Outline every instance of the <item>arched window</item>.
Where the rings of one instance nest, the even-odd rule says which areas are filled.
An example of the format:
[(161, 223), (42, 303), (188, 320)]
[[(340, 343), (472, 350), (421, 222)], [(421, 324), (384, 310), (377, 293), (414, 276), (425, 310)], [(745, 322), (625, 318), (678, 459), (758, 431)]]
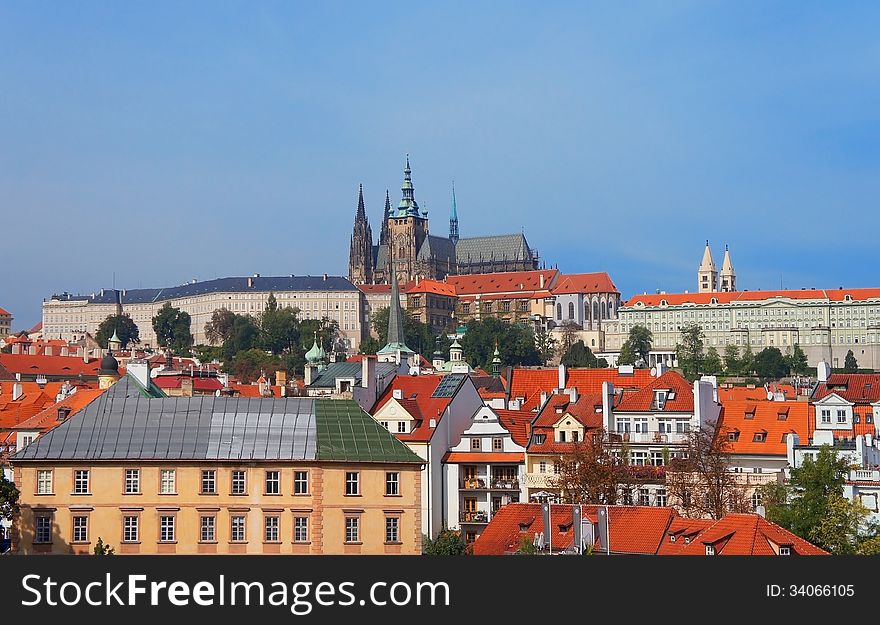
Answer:
[(584, 309), (584, 320), (587, 321), (592, 321), (590, 312), (591, 308), (589, 302), (585, 302)]
[(596, 344), (595, 339), (591, 339), (591, 346), (594, 347), (595, 347)]
[(574, 304), (573, 302), (569, 302), (568, 307), (568, 318), (570, 319), (574, 319), (575, 317), (575, 309)]
[(557, 320), (561, 321), (562, 319), (562, 309), (561, 304), (557, 304), (556, 309), (556, 314)]
[(593, 305), (593, 319), (594, 321), (599, 319), (599, 305), (598, 301), (594, 300)]
[(609, 319), (614, 317), (613, 311), (614, 307), (614, 302), (609, 300), (608, 305), (608, 315)]
[(604, 300), (601, 304), (601, 318), (603, 319), (607, 319), (607, 312), (606, 303)]

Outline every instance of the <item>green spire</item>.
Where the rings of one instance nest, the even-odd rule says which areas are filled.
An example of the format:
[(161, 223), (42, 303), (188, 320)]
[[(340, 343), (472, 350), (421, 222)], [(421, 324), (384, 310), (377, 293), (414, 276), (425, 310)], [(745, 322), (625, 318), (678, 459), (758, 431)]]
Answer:
[(321, 350), (317, 343), (317, 332), (315, 332), (313, 346), (306, 352), (305, 357), (309, 364), (317, 364), (322, 359), (321, 354)]
[(412, 216), (421, 218), (420, 212), (418, 204), (414, 198), (414, 189), (411, 177), (411, 171), (409, 163), (409, 157), (407, 153), (406, 162), (406, 166), (404, 172), (404, 181), (402, 187), (402, 197), (398, 206), (396, 217), (403, 217)]
[(492, 361), (492, 375), (497, 378), (500, 374), (501, 362), (498, 346), (497, 340), (496, 343)]
[(403, 318), (403, 313), (400, 303), (400, 299), (398, 283), (395, 269), (393, 263), (389, 263), (392, 282), (391, 297), (388, 326), (387, 343), (377, 354), (384, 354), (398, 352), (414, 353), (405, 344), (405, 338)]

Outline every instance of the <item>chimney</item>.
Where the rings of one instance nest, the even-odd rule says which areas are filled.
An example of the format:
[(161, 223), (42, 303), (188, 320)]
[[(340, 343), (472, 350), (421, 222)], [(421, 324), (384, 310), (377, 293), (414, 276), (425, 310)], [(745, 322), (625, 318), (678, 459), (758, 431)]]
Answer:
[(184, 397), (193, 397), (193, 380), (191, 377), (181, 378), (181, 395)]
[(304, 369), (304, 385), (307, 387), (311, 385), (314, 378), (313, 377), (316, 369), (313, 365), (307, 364)]
[(133, 378), (145, 389), (149, 387), (150, 378), (150, 374), (148, 362), (143, 359), (132, 359), (127, 362), (126, 367), (127, 374)]
[(761, 505), (758, 505), (755, 510), (756, 514), (757, 514), (762, 517), (766, 517), (766, 511), (765, 506)]
[(539, 285), (541, 289), (543, 289), (545, 284), (544, 277), (543, 273), (540, 273), (539, 276)]
[(612, 422), (615, 392), (613, 384), (606, 380), (602, 385), (602, 406), (604, 429), (608, 432), (614, 431)]
[(276, 385), (281, 387), (285, 387), (287, 383), (287, 372), (283, 370), (277, 370), (275, 378), (276, 380)]
[(88, 363), (90, 359), (89, 356), (89, 352), (84, 346), (82, 349), (82, 355), (83, 361), (84, 363)]
[(569, 395), (571, 404), (572, 403), (576, 403), (578, 400), (578, 392), (576, 388), (572, 387), (573, 388), (566, 389), (566, 391)]
[(12, 346), (12, 354), (16, 355), (21, 354), (21, 347), (20, 343), (15, 342)]
[(540, 400), (538, 408), (540, 410), (546, 404), (548, 397), (548, 395), (546, 391), (541, 391), (540, 394)]
[(657, 378), (661, 377), (667, 370), (665, 363), (662, 361), (658, 361), (655, 367), (656, 375)]
[(558, 367), (558, 381), (557, 388), (561, 389), (565, 389), (566, 372), (566, 368), (564, 364), (560, 363)]
[(247, 287), (249, 288), (253, 288), (253, 279), (252, 277), (248, 277), (247, 280)]
[(17, 381), (13, 384), (12, 399), (13, 401), (17, 401), (19, 399), (23, 396), (23, 387), (21, 383)]
[(819, 382), (827, 382), (829, 377), (831, 373), (831, 369), (830, 365), (827, 361), (823, 360), (817, 364), (817, 377)]
[(45, 345), (43, 351), (43, 355), (46, 356), (52, 356), (53, 354), (53, 349), (51, 345)]
[(369, 358), (365, 356), (362, 360), (362, 373), (361, 386), (364, 388), (370, 388), (377, 385), (376, 374), (376, 367), (377, 361), (373, 358)]

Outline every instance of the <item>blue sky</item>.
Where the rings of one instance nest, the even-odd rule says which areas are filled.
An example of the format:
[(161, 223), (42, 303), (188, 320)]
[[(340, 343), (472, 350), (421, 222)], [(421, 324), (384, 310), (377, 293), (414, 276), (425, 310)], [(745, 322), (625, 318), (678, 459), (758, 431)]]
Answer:
[(417, 200), (429, 211), (434, 232), (446, 232), (453, 178), (463, 236), (523, 230), (544, 259), (567, 272), (608, 270), (625, 296), (646, 291), (693, 289), (705, 238), (713, 243), (717, 262), (729, 242), (741, 288), (880, 286), (875, 265), (880, 158), (880, 5), (873, 3), (765, 2), (546, 2), (376, 3), (214, 2), (36, 3), (0, 2), (0, 213), (4, 227), (0, 305), (15, 314), (17, 329), (39, 321), (41, 299), (57, 291), (88, 292), (112, 286), (161, 286), (228, 275), (345, 273), (358, 184), (362, 182), (375, 234), (386, 187), (398, 201), (404, 155), (410, 152)]

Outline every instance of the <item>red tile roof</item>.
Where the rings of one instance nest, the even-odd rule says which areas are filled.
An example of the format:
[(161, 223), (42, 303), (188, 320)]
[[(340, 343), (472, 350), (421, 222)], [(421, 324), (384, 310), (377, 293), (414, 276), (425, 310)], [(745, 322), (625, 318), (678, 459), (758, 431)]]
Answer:
[[(757, 401), (768, 401), (767, 396), (768, 390), (761, 386), (757, 386), (752, 388), (744, 387), (738, 387), (718, 388), (719, 401), (722, 403), (729, 401), (746, 400)], [(769, 391), (773, 391), (782, 392), (787, 399), (795, 399), (797, 395), (796, 391), (792, 385), (774, 383), (769, 385)]]
[(449, 452), (443, 457), (443, 462), (450, 464), (477, 463), (518, 463), (520, 464), (524, 462), (524, 453), (520, 452)]
[(594, 273), (570, 274), (561, 274), (552, 290), (552, 294), (595, 293), (619, 293), (619, 291), (611, 279), (607, 272), (598, 272)]
[[(692, 385), (677, 371), (671, 370), (664, 373), (641, 390), (624, 394), (620, 402), (614, 409), (618, 412), (657, 412), (694, 413), (694, 397)], [(662, 410), (653, 407), (655, 390), (667, 390), (675, 393), (674, 397), (668, 397)]]
[(85, 376), (95, 378), (100, 367), (100, 359), (90, 359), (87, 364), (81, 357), (67, 356), (51, 356), (16, 354), (0, 354), (0, 364), (10, 372), (25, 375), (43, 375), (57, 377), (65, 376), (73, 378), (81, 373)]
[(58, 420), (58, 410), (66, 407), (69, 411), (67, 417), (71, 417), (84, 408), (103, 393), (105, 389), (78, 389), (75, 393), (57, 403), (53, 403), (31, 417), (17, 425), (15, 429), (26, 430), (38, 430), (43, 433), (52, 429), (64, 422)]
[[(193, 382), (193, 391), (197, 391), (205, 393), (210, 392), (214, 392), (223, 388), (222, 384), (216, 377), (200, 377), (196, 376), (191, 378)], [(181, 388), (183, 379), (190, 379), (189, 375), (161, 375), (152, 379), (156, 386), (162, 389), (176, 389)]]
[(493, 412), (498, 416), (500, 424), (511, 434), (512, 440), (519, 446), (526, 447), (528, 443), (528, 438), (529, 424), (534, 417), (533, 413), (528, 412), (500, 409), (493, 409)]
[(20, 382), (22, 389), (22, 395), (16, 400), (12, 400), (14, 383), (5, 382), (0, 390), (0, 429), (9, 429), (28, 419), (39, 412), (47, 406), (53, 404), (61, 383), (47, 384), (43, 389), (34, 382)]
[[(396, 376), (377, 401), (370, 414), (375, 415), (386, 404), (393, 399), (394, 390), (401, 390), (403, 399), (398, 401), (416, 420), (411, 431), (405, 434), (395, 434), (399, 440), (413, 442), (428, 442), (433, 435), (434, 429), (430, 427), (430, 420), (435, 419), (438, 426), (446, 408), (454, 397), (433, 398), (432, 394), (443, 379), (444, 375), (421, 375), (417, 376)], [(469, 383), (466, 378), (463, 383)]]
[(855, 301), (866, 301), (872, 299), (880, 299), (880, 288), (857, 288), (859, 289), (825, 290), (821, 289), (748, 291), (729, 292), (650, 294), (637, 295), (631, 298), (624, 304), (628, 308), (640, 303), (646, 306), (659, 306), (664, 299), (670, 306), (686, 304), (709, 305), (714, 298), (719, 304), (728, 304), (732, 302), (763, 301), (775, 298), (805, 300), (843, 301), (848, 294)]
[[(553, 269), (517, 272), (509, 272), (448, 276), (444, 282), (454, 287), (456, 293), (461, 296), (480, 294), (499, 294), (504, 293), (511, 294), (533, 292), (550, 294), (549, 290), (558, 276), (558, 271)], [(543, 288), (541, 284), (541, 276), (543, 276)]]
[(2, 308), (0, 308), (0, 315), (5, 316), (11, 316), (11, 313)]
[(435, 280), (423, 279), (417, 283), (413, 283), (405, 289), (405, 293), (429, 293), (452, 297), (456, 297), (456, 291), (454, 285)]
[[(608, 381), (617, 389), (639, 390), (650, 384), (652, 377), (649, 369), (635, 369), (632, 374), (620, 374), (618, 369), (612, 368), (603, 369), (566, 369), (565, 388), (576, 388), (581, 395), (601, 394), (603, 382)], [(509, 386), (511, 399), (525, 398), (522, 408), (526, 410), (535, 410), (538, 406), (541, 391), (551, 394), (558, 384), (558, 368), (512, 368)]]
[(844, 373), (831, 374), (826, 382), (818, 384), (811, 401), (819, 401), (833, 392), (848, 401), (857, 404), (869, 404), (880, 401), (880, 374)]
[(743, 514), (731, 513), (714, 522), (693, 538), (688, 544), (681, 543), (681, 549), (673, 555), (706, 555), (706, 548), (709, 544), (715, 548), (715, 555), (778, 555), (777, 549), (781, 546), (789, 547), (794, 555), (828, 555), (828, 553), (781, 527), (756, 514)]
[[(766, 401), (728, 401), (723, 403), (721, 413), (719, 427), (719, 436), (726, 436), (730, 433), (738, 433), (738, 439), (727, 443), (730, 453), (749, 455), (769, 455), (786, 457), (787, 451), (786, 443), (783, 437), (789, 433), (796, 433), (804, 444), (809, 437), (811, 430), (811, 411), (808, 403), (795, 401), (774, 402)], [(754, 435), (759, 432), (765, 434), (763, 442), (755, 442)]]
[(602, 406), (602, 398), (601, 394), (580, 395), (577, 402), (571, 404), (570, 397), (567, 393), (558, 393), (549, 397), (545, 405), (533, 422), (533, 428), (545, 427), (552, 428), (564, 415), (569, 415), (574, 418), (586, 428), (597, 428), (602, 426), (602, 414), (596, 412), (596, 408)]

